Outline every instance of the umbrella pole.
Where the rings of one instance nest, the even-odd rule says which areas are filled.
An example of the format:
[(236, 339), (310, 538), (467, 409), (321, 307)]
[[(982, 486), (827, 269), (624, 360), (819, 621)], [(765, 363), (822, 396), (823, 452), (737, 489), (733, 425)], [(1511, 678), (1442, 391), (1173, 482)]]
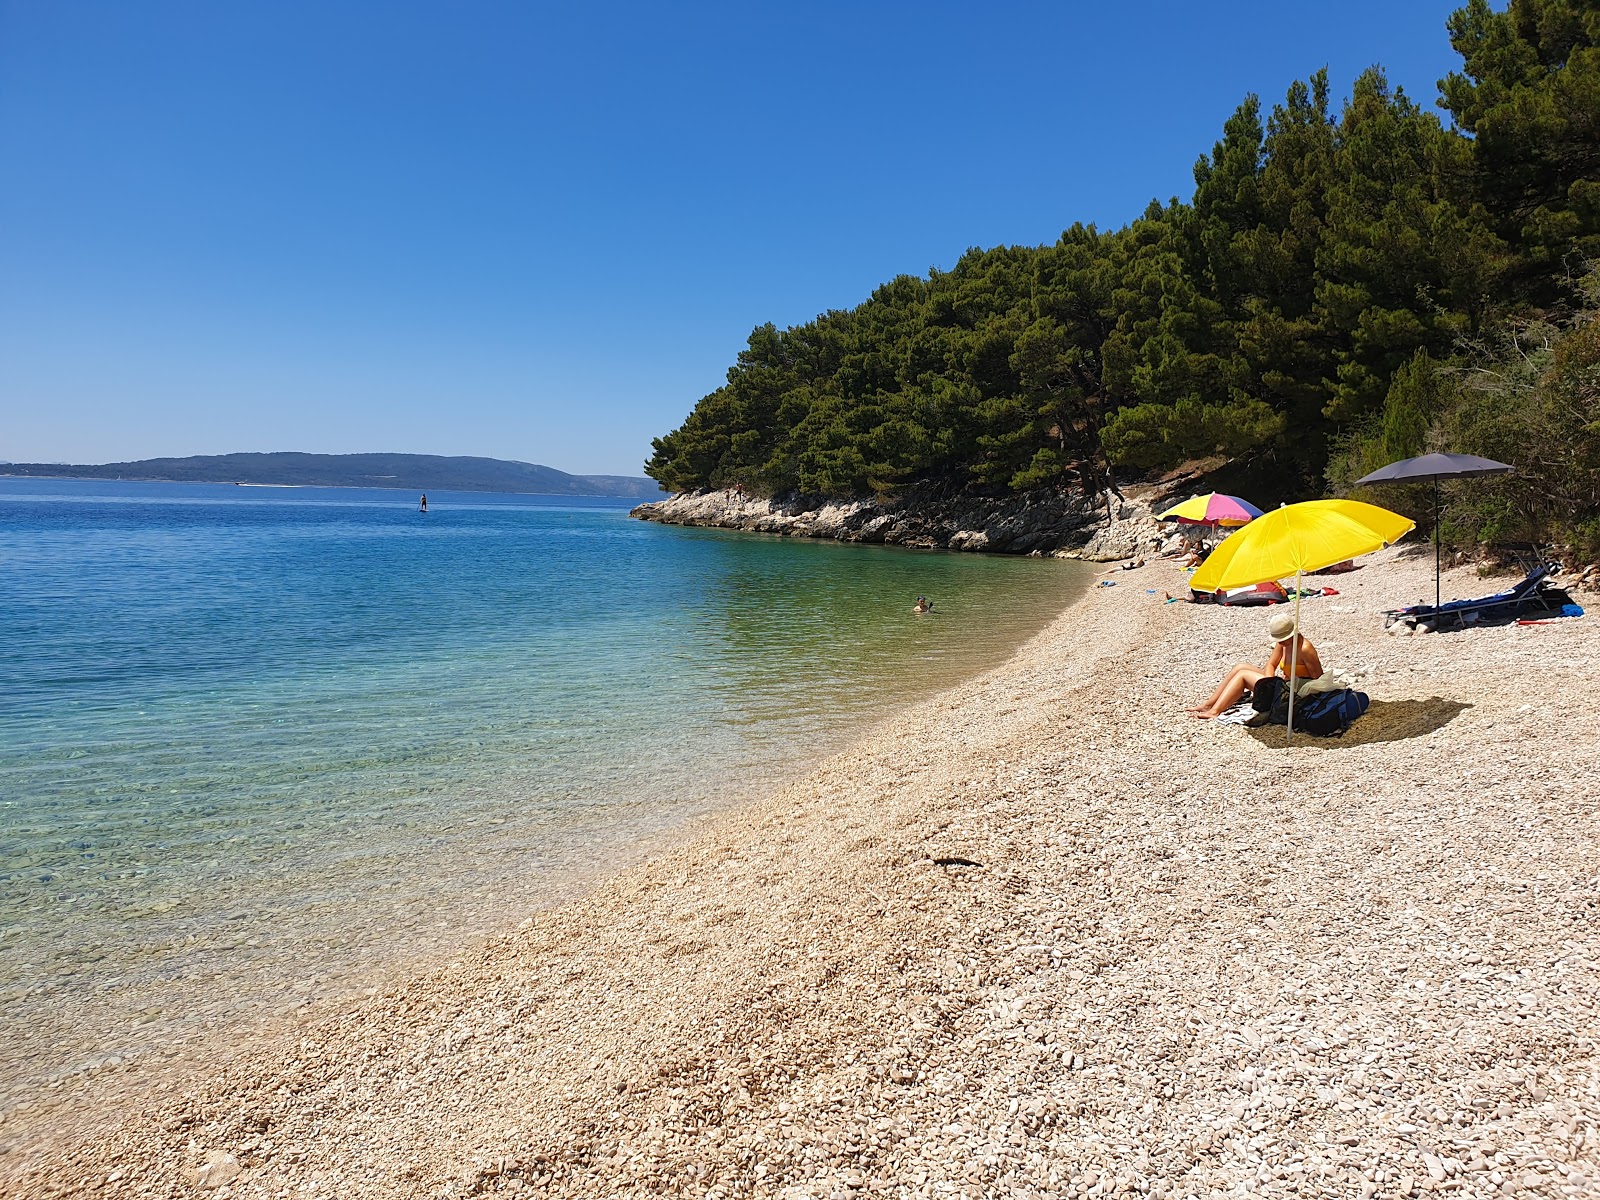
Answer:
[(1438, 547), (1438, 478), (1434, 477), (1434, 623), (1438, 623), (1438, 555), (1440, 551)]
[(1298, 644), (1300, 637), (1298, 621), (1300, 601), (1301, 572), (1297, 569), (1295, 584), (1294, 613), (1294, 631), (1291, 642), (1290, 666), (1288, 676), (1288, 686), (1289, 696), (1286, 741), (1292, 740), (1296, 674)]

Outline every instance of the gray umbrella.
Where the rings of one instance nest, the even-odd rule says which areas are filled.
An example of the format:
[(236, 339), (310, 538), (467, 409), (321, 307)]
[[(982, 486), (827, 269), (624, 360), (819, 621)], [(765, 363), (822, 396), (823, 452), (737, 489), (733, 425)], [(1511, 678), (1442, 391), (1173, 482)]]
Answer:
[(1441, 479), (1471, 477), (1510, 473), (1515, 470), (1512, 466), (1472, 455), (1440, 453), (1432, 453), (1389, 464), (1357, 480), (1358, 484), (1426, 482), (1434, 483), (1435, 517), (1433, 533), (1436, 551), (1436, 609), (1440, 604), (1440, 584), (1439, 483)]

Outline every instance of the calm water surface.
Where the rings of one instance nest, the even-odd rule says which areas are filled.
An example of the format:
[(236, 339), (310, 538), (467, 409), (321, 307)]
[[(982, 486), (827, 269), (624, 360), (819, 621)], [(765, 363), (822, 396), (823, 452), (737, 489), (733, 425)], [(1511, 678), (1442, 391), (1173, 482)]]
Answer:
[[(698, 812), (755, 794), (859, 733), (864, 720), (999, 661), (1079, 593), (1088, 574), (1076, 564), (927, 553), (664, 527), (627, 519), (625, 501), (435, 493), (424, 516), (408, 492), (0, 479), (0, 997), (0, 1113), (43, 1084), (129, 1060), (175, 1055), (199, 1033), (356, 989), (405, 956), (423, 957), (514, 921)], [(918, 592), (937, 599), (928, 618), (908, 613)]]

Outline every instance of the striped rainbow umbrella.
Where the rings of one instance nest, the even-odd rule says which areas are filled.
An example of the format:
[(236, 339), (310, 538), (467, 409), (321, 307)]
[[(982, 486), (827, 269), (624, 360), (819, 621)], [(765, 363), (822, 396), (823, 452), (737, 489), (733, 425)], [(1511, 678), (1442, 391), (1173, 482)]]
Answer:
[(1243, 526), (1262, 515), (1262, 510), (1237, 497), (1218, 493), (1209, 493), (1183, 502), (1159, 514), (1159, 519), (1197, 525), (1236, 527)]

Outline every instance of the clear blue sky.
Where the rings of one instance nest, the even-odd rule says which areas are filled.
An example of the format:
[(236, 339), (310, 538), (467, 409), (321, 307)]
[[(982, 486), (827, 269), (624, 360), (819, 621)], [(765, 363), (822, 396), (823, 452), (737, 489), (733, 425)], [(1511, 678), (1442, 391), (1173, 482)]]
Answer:
[(0, 0), (0, 460), (89, 462), (235, 450), (398, 451), (514, 457), (571, 471), (637, 474), (650, 445), (720, 381), (755, 324), (800, 324), (826, 308), (852, 307), (892, 275), (950, 266), (968, 246), (1052, 242), (1074, 219), (1119, 227), (1155, 197), (1190, 196), (1192, 165), (1248, 91), (1274, 102), (1293, 80), (1327, 64), (1340, 97), (1360, 69), (1376, 62), (1425, 105), (1454, 59), (1443, 26), (1455, 0), (1253, 0), (1231, 3), (532, 4), (515, 0), (226, 0)]

